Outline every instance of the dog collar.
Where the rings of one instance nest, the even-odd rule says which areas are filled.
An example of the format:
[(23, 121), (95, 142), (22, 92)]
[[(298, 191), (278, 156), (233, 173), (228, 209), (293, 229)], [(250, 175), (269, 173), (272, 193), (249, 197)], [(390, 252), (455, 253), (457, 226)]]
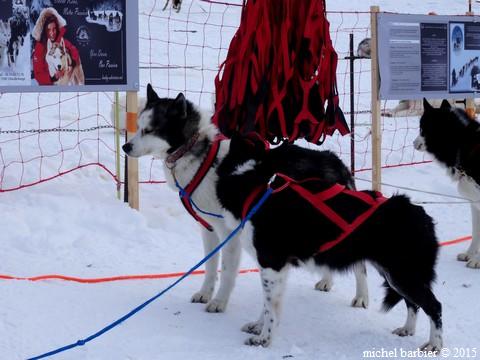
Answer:
[(186, 153), (192, 149), (192, 148), (196, 143), (199, 137), (199, 133), (197, 133), (192, 136), (188, 142), (180, 147), (171, 154), (166, 158), (165, 163), (167, 166), (167, 168), (171, 169), (175, 167), (176, 161), (183, 157)]

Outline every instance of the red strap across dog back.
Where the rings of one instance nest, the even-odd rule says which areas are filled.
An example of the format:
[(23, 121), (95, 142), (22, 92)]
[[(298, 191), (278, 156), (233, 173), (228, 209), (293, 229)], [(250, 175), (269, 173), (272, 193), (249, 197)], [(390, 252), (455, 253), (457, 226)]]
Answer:
[(256, 131), (262, 138), (274, 143), (287, 139), (291, 142), (302, 137), (315, 144), (322, 143), (326, 135), (331, 135), (336, 129), (343, 135), (349, 132), (344, 116), (339, 107), (336, 79), (337, 55), (333, 47), (330, 36), (324, 1), (320, 0), (248, 0), (243, 10), (240, 25), (230, 44), (228, 54), (215, 80), (216, 94), (216, 107), (213, 121), (224, 135), (230, 137), (236, 132), (245, 133)]
[[(283, 174), (274, 175), (282, 179), (286, 182), (279, 187), (273, 190), (274, 194), (279, 192), (289, 187), (296, 192), (341, 229), (341, 233), (337, 238), (327, 242), (320, 246), (318, 253), (324, 252), (334, 247), (346, 238), (372, 215), (382, 204), (388, 200), (380, 192), (375, 192), (375, 197), (365, 192), (350, 190), (343, 185), (335, 184), (325, 190), (316, 193), (312, 193), (303, 186), (302, 183), (313, 181), (321, 181), (320, 179), (310, 178), (298, 181)], [(325, 202), (342, 193), (357, 198), (370, 206), (367, 210), (360, 214), (350, 223), (345, 220)], [(242, 213), (242, 218), (244, 218), (249, 210), (253, 202), (265, 188), (265, 186), (259, 186), (246, 198)]]
[[(212, 144), (209, 150), (205, 159), (195, 175), (188, 185), (184, 188), (180, 190), (180, 197), (181, 201), (185, 208), (193, 218), (205, 227), (208, 231), (214, 231), (211, 225), (201, 217), (198, 214), (193, 207), (191, 197), (193, 193), (202, 181), (212, 166), (214, 162), (217, 157), (220, 146), (221, 138), (217, 138)], [(208, 214), (213, 216), (220, 217), (220, 215), (214, 214)]]

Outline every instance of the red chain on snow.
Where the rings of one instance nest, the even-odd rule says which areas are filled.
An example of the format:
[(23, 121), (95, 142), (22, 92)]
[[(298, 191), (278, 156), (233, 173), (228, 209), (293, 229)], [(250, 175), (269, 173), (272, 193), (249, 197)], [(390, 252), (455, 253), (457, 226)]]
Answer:
[(236, 132), (246, 133), (255, 131), (272, 143), (287, 139), (291, 142), (302, 137), (313, 143), (321, 143), (327, 135), (331, 135), (336, 129), (343, 135), (350, 132), (338, 104), (338, 94), (336, 86), (336, 77), (337, 55), (332, 45), (329, 32), (329, 24), (325, 16), (324, 2), (320, 0), (248, 0), (244, 8), (240, 25), (230, 45), (227, 57), (220, 69), (215, 81), (216, 91), (216, 110), (213, 120), (223, 134), (229, 137)]

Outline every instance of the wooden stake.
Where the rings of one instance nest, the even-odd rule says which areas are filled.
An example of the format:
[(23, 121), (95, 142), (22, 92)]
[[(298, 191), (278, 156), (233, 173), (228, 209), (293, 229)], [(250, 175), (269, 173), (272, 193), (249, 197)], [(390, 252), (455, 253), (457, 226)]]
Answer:
[(371, 101), (372, 123), (371, 127), (372, 143), (372, 189), (376, 191), (381, 191), (381, 141), (381, 109), (379, 97), (379, 90), (380, 84), (379, 77), (378, 54), (378, 40), (377, 15), (381, 9), (377, 6), (370, 6), (371, 16), (371, 84), (372, 88), (371, 95)]
[[(127, 158), (128, 166), (128, 200), (130, 207), (139, 210), (139, 186), (138, 181), (139, 177), (138, 164), (138, 159), (130, 157)], [(131, 92), (127, 92), (126, 120), (127, 130), (127, 142), (135, 135), (137, 128), (137, 119), (138, 103), (137, 92), (133, 92), (129, 91)]]

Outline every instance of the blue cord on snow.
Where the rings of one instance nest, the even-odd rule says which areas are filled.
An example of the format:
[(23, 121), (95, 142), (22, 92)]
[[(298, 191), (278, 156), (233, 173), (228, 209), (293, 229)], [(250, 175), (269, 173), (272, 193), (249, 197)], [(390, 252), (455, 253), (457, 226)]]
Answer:
[(35, 360), (49, 357), (64, 351), (74, 348), (78, 346), (82, 346), (107, 332), (131, 317), (171, 289), (181, 282), (193, 272), (206, 262), (234, 237), (244, 226), (247, 221), (254, 215), (272, 193), (274, 191), (269, 187), (262, 197), (260, 199), (236, 228), (228, 235), (226, 239), (215, 248), (205, 257), (177, 280), (169, 286), (156, 295), (134, 309), (127, 314), (112, 323), (94, 334), (84, 339), (38, 356), (29, 358), (28, 360)]

